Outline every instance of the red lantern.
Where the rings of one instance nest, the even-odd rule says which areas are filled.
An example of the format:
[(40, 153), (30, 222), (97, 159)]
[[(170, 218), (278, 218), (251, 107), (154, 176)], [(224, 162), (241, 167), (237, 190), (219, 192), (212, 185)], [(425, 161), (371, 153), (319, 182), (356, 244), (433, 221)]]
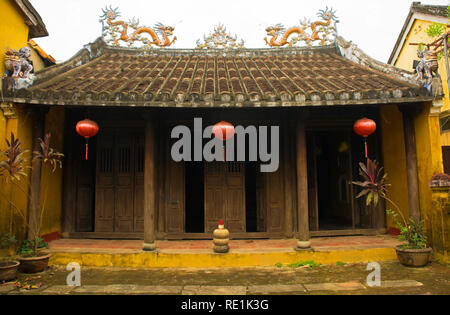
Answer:
[[(234, 126), (227, 122), (223, 121), (221, 121), (213, 127), (213, 133), (216, 138), (223, 141), (226, 141), (230, 139), (234, 136), (235, 132)], [(225, 161), (225, 145), (223, 148), (223, 161)]]
[(78, 122), (76, 126), (76, 131), (78, 134), (86, 139), (86, 160), (88, 160), (88, 142), (89, 138), (93, 137), (98, 134), (99, 130), (98, 124), (95, 122), (88, 119), (85, 119), (85, 120)]
[(354, 129), (355, 133), (365, 138), (365, 152), (366, 158), (368, 157), (367, 148), (367, 137), (371, 135), (375, 132), (377, 128), (376, 124), (373, 120), (366, 118), (365, 118), (358, 120), (354, 125)]

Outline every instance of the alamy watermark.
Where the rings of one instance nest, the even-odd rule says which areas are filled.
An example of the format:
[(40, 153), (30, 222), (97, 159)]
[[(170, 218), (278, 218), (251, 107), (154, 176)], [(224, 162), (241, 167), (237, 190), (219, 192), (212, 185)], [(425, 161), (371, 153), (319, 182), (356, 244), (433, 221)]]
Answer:
[[(194, 118), (193, 139), (191, 131), (187, 126), (180, 125), (173, 128), (171, 134), (171, 139), (180, 139), (173, 144), (171, 151), (171, 157), (175, 162), (179, 162), (183, 161), (188, 162), (194, 161), (199, 162), (204, 161), (208, 162), (219, 161), (224, 161), (224, 149), (225, 151), (225, 161), (231, 161), (246, 162), (246, 157), (249, 156), (247, 162), (261, 162), (260, 171), (265, 173), (276, 172), (279, 167), (279, 126), (259, 126), (258, 128), (254, 126), (249, 126), (245, 128), (242, 126), (236, 126), (234, 135), (224, 141), (213, 136), (213, 126), (209, 126), (203, 129), (203, 125), (202, 118)], [(206, 143), (203, 147), (203, 139), (211, 139)], [(267, 138), (270, 136), (270, 144)], [(248, 136), (248, 143), (245, 142)], [(245, 151), (248, 147), (248, 152)]]

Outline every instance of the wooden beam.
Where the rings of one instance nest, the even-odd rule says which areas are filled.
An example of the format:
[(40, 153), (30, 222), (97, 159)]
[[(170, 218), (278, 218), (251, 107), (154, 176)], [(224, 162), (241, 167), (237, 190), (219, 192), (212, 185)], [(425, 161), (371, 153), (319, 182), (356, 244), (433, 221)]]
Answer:
[(309, 222), (308, 192), (307, 160), (307, 151), (306, 138), (305, 123), (301, 121), (297, 123), (296, 130), (296, 159), (297, 181), (297, 205), (298, 241), (297, 248), (302, 249), (309, 248), (311, 245), (310, 241)]
[(156, 148), (154, 121), (146, 114), (145, 131), (145, 154), (144, 177), (144, 241), (143, 250), (148, 251), (152, 251), (156, 250), (155, 236), (156, 190), (155, 164)]
[(399, 107), (402, 112), (403, 116), (404, 136), (406, 157), (408, 193), (410, 216), (415, 222), (420, 222), (420, 217), (419, 191), (418, 184), (417, 161), (415, 134), (414, 117), (416, 116), (417, 110), (416, 108)]
[[(42, 161), (38, 159), (34, 159), (32, 162), (30, 189), (30, 196), (28, 224), (28, 238), (33, 239), (39, 236), (40, 226), (40, 202), (41, 180)], [(32, 134), (32, 152), (41, 151), (38, 139), (44, 139), (45, 117), (46, 110), (42, 108), (33, 108), (30, 112), (33, 121)]]

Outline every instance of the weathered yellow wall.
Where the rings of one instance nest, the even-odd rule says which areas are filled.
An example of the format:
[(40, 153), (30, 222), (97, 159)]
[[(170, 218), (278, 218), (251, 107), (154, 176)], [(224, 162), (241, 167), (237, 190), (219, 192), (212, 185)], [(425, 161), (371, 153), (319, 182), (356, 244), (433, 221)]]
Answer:
[[(41, 189), (41, 206), (44, 212), (41, 230), (41, 235), (50, 234), (56, 232), (61, 232), (61, 223), (63, 187), (63, 174), (62, 169), (58, 166), (54, 173), (48, 164), (42, 168)], [(64, 108), (54, 108), (50, 109), (46, 117), (46, 123), (45, 134), (50, 133), (51, 135), (51, 147), (62, 153), (63, 149), (64, 123)], [(63, 168), (64, 166), (64, 159), (63, 161)]]
[[(395, 104), (381, 107), (381, 120), (382, 146), (385, 170), (388, 175), (387, 183), (391, 185), (388, 189), (388, 197), (397, 204), (404, 215), (409, 217), (409, 209), (404, 136), (402, 115)], [(422, 218), (426, 220), (425, 224), (427, 229), (431, 229), (431, 222), (428, 217), (431, 210), (431, 191), (429, 184), (432, 175), (443, 172), (441, 147), (439, 133), (439, 117), (429, 115), (431, 103), (427, 103), (424, 108), (423, 112), (415, 119), (415, 130), (418, 170), (419, 190), (420, 206)], [(396, 227), (391, 218), (387, 217), (387, 228)], [(394, 207), (387, 202), (387, 209), (394, 209)]]
[(12, 1), (6, 0), (2, 0), (0, 3), (0, 67), (0, 73), (3, 75), (5, 71), (4, 64), (4, 53), (7, 49), (11, 48), (17, 50), (27, 45), (28, 38), (28, 34), (29, 30), (27, 25), (25, 24), (24, 19), (16, 7), (12, 3)]
[(432, 223), (434, 228), (428, 236), (433, 245), (434, 256), (442, 262), (450, 262), (450, 195), (450, 187), (440, 187), (436, 188), (432, 188), (432, 207), (429, 213), (429, 219)]
[[(388, 175), (387, 183), (390, 185), (387, 192), (388, 198), (392, 200), (400, 209), (405, 216), (409, 216), (409, 206), (407, 181), (405, 148), (402, 115), (395, 104), (381, 107), (381, 121), (382, 147), (384, 166), (385, 171)], [(392, 218), (387, 216), (387, 228), (396, 228)], [(387, 202), (385, 208), (395, 210), (395, 206)]]

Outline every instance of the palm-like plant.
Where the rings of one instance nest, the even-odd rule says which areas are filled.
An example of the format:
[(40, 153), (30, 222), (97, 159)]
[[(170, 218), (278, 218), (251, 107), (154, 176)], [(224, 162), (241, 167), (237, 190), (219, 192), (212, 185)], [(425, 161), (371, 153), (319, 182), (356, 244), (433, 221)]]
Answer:
[(359, 174), (363, 177), (364, 181), (357, 181), (352, 183), (361, 187), (362, 191), (358, 194), (356, 198), (360, 198), (366, 195), (366, 206), (370, 206), (372, 204), (376, 207), (378, 203), (381, 198), (386, 199), (386, 190), (389, 185), (386, 182), (387, 174), (383, 174), (383, 167), (379, 168), (377, 161), (372, 161), (371, 159), (367, 159), (367, 166), (362, 163), (359, 163), (360, 167)]
[[(392, 204), (397, 210), (386, 210), (387, 214), (392, 216), (394, 221), (400, 230), (399, 240), (408, 242), (402, 247), (413, 249), (426, 248), (426, 238), (423, 229), (423, 221), (416, 222), (411, 218), (406, 220), (399, 208), (391, 199), (387, 197), (387, 187), (391, 185), (386, 183), (387, 173), (383, 173), (383, 168), (378, 166), (378, 162), (367, 159), (367, 165), (360, 163), (360, 167), (359, 174), (363, 177), (364, 181), (357, 181), (352, 183), (362, 188), (362, 191), (358, 194), (356, 198), (360, 198), (366, 196), (366, 206), (372, 205), (376, 207), (381, 198)], [(397, 220), (400, 215), (401, 221)]]
[(0, 173), (4, 176), (7, 181), (18, 181), (23, 177), (27, 176), (25, 169), (25, 165), (27, 160), (25, 155), (28, 151), (21, 148), (22, 143), (11, 132), (10, 140), (6, 139), (7, 146), (7, 150), (3, 151), (0, 151), (0, 154), (4, 159), (0, 161)]
[[(6, 140), (8, 148), (4, 151), (0, 151), (3, 158), (0, 162), (0, 174), (4, 175), (6, 181), (13, 183), (17, 188), (23, 192), (31, 203), (32, 199), (29, 193), (22, 188), (18, 183), (22, 178), (27, 177), (26, 171), (28, 159), (24, 156), (29, 151), (21, 148), (22, 143), (11, 132), (11, 140)], [(33, 160), (39, 160), (44, 164), (48, 164), (52, 167), (51, 172), (53, 173), (58, 165), (62, 168), (62, 162), (63, 154), (50, 147), (50, 141), (51, 135), (47, 134), (44, 138), (44, 140), (38, 139), (40, 146), (40, 150), (33, 152)], [(40, 219), (33, 228), (34, 234), (30, 240), (24, 242), (24, 248), (22, 249), (22, 253), (29, 253), (36, 257), (39, 249), (43, 243), (39, 235), (39, 233), (42, 221), (42, 215), (45, 209), (45, 199), (43, 204), (39, 211), (40, 215)], [(25, 225), (29, 226), (26, 220), (26, 211), (19, 208), (9, 197), (7, 199), (9, 203), (23, 219)], [(43, 196), (46, 198), (48, 185)]]

